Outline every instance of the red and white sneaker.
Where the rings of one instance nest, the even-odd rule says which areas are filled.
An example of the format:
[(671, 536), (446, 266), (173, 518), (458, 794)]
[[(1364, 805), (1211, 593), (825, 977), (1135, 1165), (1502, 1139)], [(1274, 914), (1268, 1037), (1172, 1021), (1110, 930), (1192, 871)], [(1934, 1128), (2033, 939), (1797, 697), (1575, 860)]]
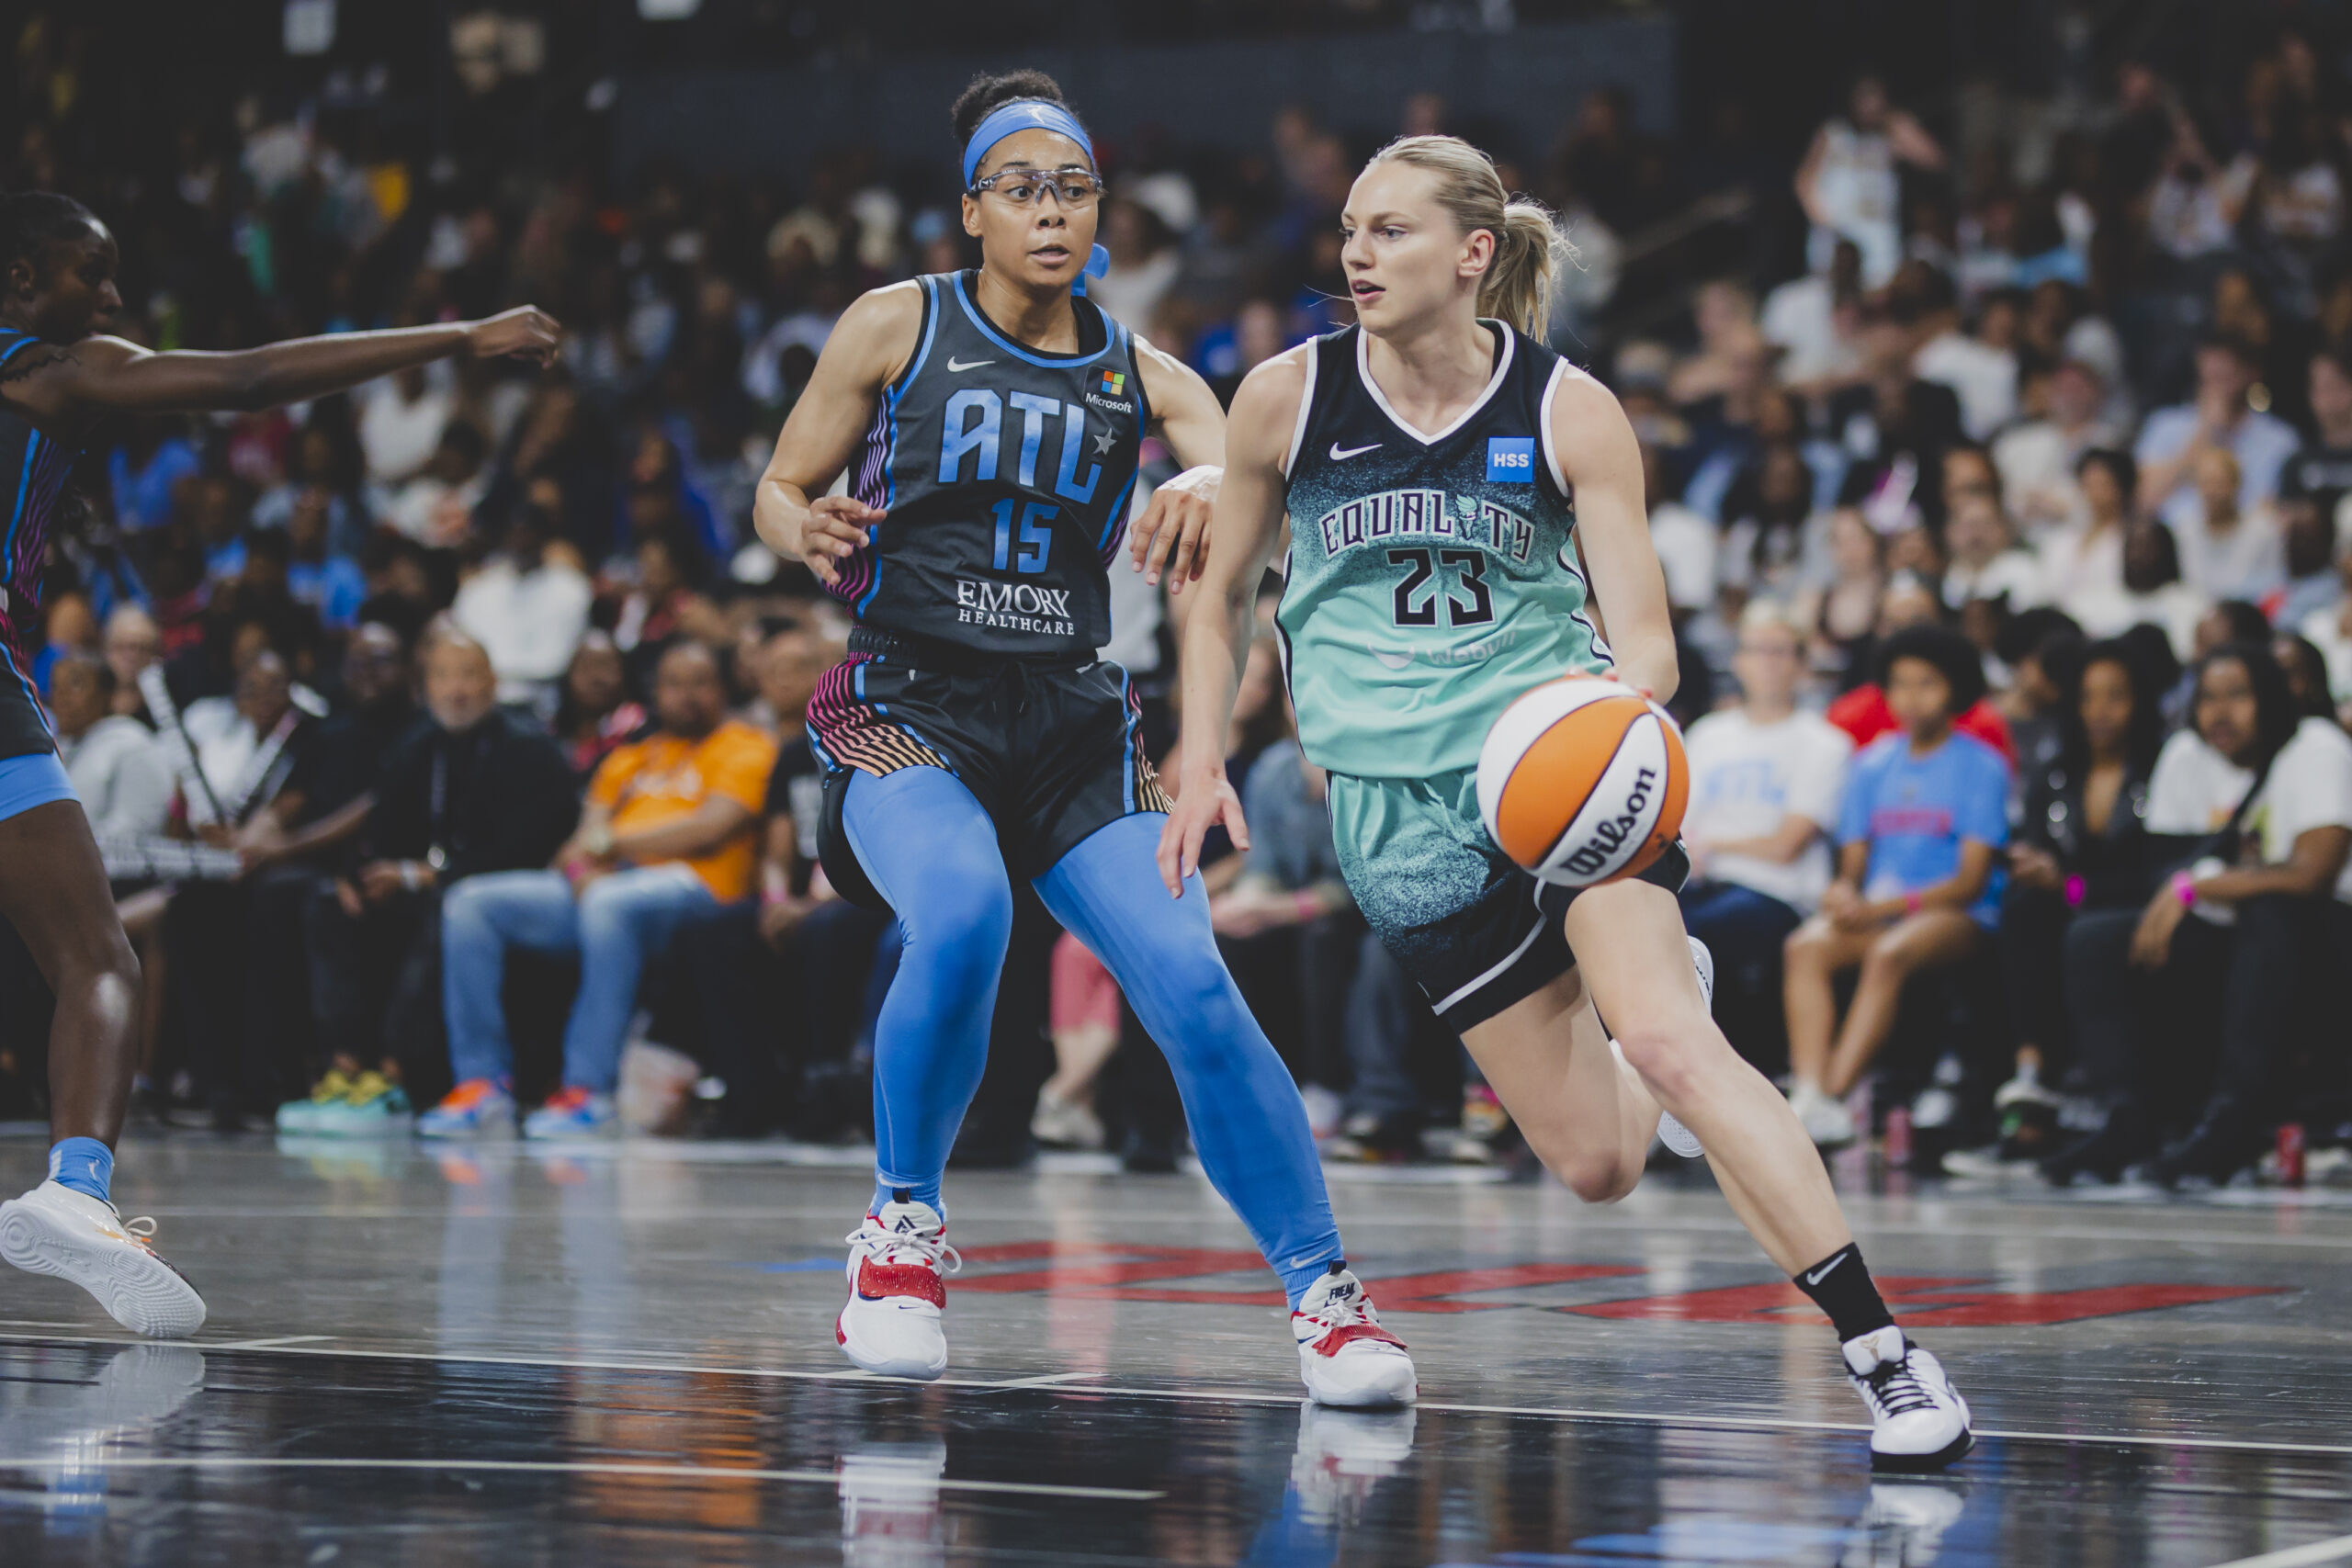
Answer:
[(860, 1229), (847, 1236), (849, 1299), (837, 1322), (837, 1340), (852, 1362), (873, 1374), (931, 1381), (943, 1375), (948, 1361), (942, 1318), (945, 1297), (942, 1273), (960, 1271), (961, 1258), (944, 1241), (943, 1219), (928, 1205), (901, 1197), (867, 1215)]
[(1318, 1404), (1351, 1408), (1409, 1406), (1418, 1395), (1417, 1373), (1403, 1341), (1383, 1328), (1361, 1281), (1340, 1262), (1336, 1262), (1309, 1289), (1290, 1319), (1300, 1354), (1302, 1376), (1312, 1398)]

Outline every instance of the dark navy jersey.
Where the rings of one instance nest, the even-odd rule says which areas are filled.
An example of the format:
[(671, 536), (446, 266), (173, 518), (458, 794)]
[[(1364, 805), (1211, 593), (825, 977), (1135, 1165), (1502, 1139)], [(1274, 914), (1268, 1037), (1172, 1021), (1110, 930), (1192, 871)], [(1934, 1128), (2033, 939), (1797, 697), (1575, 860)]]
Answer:
[[(0, 514), (6, 533), (0, 533), (0, 759), (54, 750), (53, 738), (30, 678), (33, 651), (29, 641), (39, 634), (38, 599), (51, 527), (78, 452), (35, 429), (19, 412), (0, 401)], [(40, 340), (15, 329), (0, 328), (0, 371), (25, 354), (37, 352)]]
[(1110, 639), (1107, 567), (1124, 535), (1148, 412), (1131, 333), (1088, 300), (1076, 299), (1082, 352), (1054, 355), (1017, 343), (984, 317), (973, 296), (974, 273), (921, 276), (923, 309), (917, 350), (905, 371), (884, 389), (852, 476), (852, 494), (889, 515), (874, 528), (870, 543), (844, 562), (833, 594), (850, 604), (859, 623), (888, 633), (953, 644), (985, 655), (1088, 655)]

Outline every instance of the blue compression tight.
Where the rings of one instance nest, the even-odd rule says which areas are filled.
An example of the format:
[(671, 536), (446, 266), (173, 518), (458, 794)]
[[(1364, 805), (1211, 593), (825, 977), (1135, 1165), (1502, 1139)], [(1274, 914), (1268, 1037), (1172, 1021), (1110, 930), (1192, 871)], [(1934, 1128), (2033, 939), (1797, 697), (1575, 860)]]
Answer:
[[(1153, 860), (1163, 817), (1141, 813), (1113, 821), (1073, 849), (1034, 885), (1050, 913), (1104, 963), (1170, 1061), (1204, 1170), (1282, 1279), (1292, 1305), (1342, 1251), (1302, 1104), (1288, 1072), (1243, 1002), (1215, 945), (1204, 891), (1195, 876), (1180, 900), (1168, 897)], [(898, 1187), (937, 1208), (948, 1150), (982, 1074), (1013, 907), (991, 819), (961, 781), (935, 767), (854, 777), (844, 804), (844, 828), (863, 866), (899, 915), (905, 947), (880, 1013), (875, 1041), (877, 1209)]]

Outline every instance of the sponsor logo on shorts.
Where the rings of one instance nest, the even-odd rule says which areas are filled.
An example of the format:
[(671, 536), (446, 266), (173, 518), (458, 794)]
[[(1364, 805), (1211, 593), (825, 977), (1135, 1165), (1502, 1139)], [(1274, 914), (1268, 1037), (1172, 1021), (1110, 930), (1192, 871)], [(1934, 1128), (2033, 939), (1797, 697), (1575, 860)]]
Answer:
[(1071, 615), (1069, 589), (957, 579), (956, 587), (958, 623), (1048, 636), (1074, 636), (1077, 630)]
[(1580, 876), (1594, 876), (1604, 871), (1622, 847), (1637, 833), (1651, 791), (1657, 785), (1657, 771), (1645, 766), (1638, 771), (1623, 813), (1598, 823), (1590, 839), (1560, 863), (1557, 869)]

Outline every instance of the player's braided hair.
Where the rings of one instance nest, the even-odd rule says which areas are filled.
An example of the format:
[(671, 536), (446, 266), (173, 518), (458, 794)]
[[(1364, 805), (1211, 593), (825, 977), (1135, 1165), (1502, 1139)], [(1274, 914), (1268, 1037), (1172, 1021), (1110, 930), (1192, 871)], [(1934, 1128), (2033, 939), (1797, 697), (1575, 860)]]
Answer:
[(1373, 163), (1397, 162), (1432, 172), (1439, 179), (1437, 197), (1464, 234), (1484, 229), (1495, 236), (1495, 254), (1480, 284), (1477, 307), (1482, 315), (1502, 320), (1540, 339), (1548, 321), (1553, 276), (1562, 265), (1573, 263), (1574, 249), (1560, 232), (1549, 209), (1531, 197), (1510, 197), (1487, 154), (1456, 136), (1419, 135), (1395, 140), (1374, 155)]
[(42, 190), (0, 194), (0, 271), (20, 261), (37, 264), (40, 251), (52, 242), (75, 238), (96, 225), (96, 216), (80, 202), (61, 194)]

